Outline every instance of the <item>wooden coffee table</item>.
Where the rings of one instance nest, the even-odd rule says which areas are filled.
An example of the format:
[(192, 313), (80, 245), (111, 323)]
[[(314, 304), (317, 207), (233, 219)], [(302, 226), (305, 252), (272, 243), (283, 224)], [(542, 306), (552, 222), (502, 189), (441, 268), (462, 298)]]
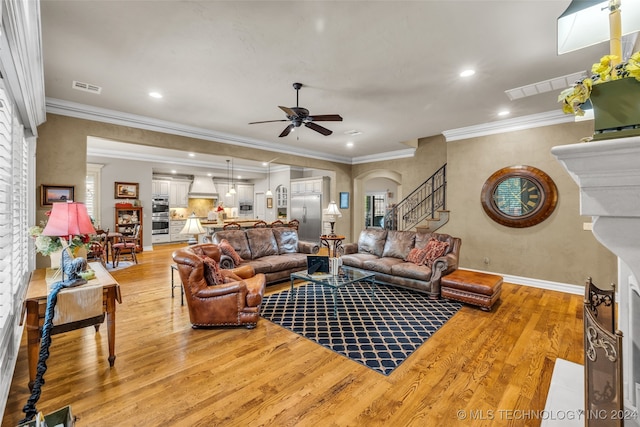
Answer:
[(290, 275), (291, 285), (291, 295), (295, 293), (294, 282), (295, 279), (300, 279), (324, 286), (330, 288), (332, 294), (334, 306), (334, 317), (337, 317), (337, 289), (353, 283), (363, 281), (368, 283), (371, 288), (371, 297), (375, 297), (375, 274), (373, 273), (347, 268), (343, 268), (341, 273), (337, 275), (324, 274), (322, 275), (310, 275), (305, 271), (295, 272)]

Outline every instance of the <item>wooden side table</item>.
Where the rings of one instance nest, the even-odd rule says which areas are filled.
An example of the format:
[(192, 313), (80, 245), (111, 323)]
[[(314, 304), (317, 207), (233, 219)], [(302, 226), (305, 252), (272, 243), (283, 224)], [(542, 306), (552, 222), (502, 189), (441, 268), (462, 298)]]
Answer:
[(345, 235), (321, 235), (320, 237), (321, 245), (327, 247), (329, 253), (329, 257), (338, 257), (342, 250), (343, 250), (342, 243), (345, 238)]
[[(37, 366), (40, 349), (40, 344), (46, 309), (48, 293), (48, 287), (46, 275), (46, 269), (38, 269), (33, 272), (28, 289), (21, 316), (21, 323), (26, 312), (26, 324), (28, 345), (29, 389), (32, 389), (36, 375)], [(93, 262), (88, 265), (96, 272), (96, 278), (89, 281), (90, 284), (95, 280), (103, 287), (103, 314), (98, 316), (59, 325), (54, 325), (51, 331), (52, 335), (91, 326), (95, 327), (97, 331), (100, 324), (104, 322), (106, 313), (109, 354), (108, 360), (111, 368), (115, 364), (115, 319), (116, 301), (121, 304), (121, 295), (118, 283), (99, 262)]]

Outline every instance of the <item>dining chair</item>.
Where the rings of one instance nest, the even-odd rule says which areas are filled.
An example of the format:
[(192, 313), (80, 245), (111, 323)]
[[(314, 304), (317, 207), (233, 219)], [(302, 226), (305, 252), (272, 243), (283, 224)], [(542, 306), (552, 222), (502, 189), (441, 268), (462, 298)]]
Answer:
[(130, 254), (131, 258), (136, 264), (138, 263), (136, 255), (137, 250), (139, 233), (140, 229), (140, 224), (136, 224), (134, 227), (134, 231), (132, 235), (123, 235), (118, 242), (112, 245), (114, 256), (113, 266), (116, 268), (120, 260), (120, 256), (126, 254)]
[(223, 226), (223, 230), (241, 229), (242, 228), (240, 224), (235, 222), (232, 222), (228, 223)]

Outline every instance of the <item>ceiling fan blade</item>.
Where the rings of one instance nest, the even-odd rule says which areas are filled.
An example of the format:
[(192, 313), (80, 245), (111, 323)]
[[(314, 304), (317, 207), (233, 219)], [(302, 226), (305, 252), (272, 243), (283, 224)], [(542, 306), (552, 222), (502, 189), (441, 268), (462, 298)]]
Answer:
[(298, 117), (297, 113), (292, 109), (287, 107), (281, 106), (278, 107), (285, 112), (289, 117)]
[(328, 115), (313, 115), (308, 118), (312, 121), (343, 121), (343, 119), (340, 115), (336, 114), (332, 114)]
[(292, 123), (285, 128), (279, 136), (280, 137), (286, 137), (291, 131), (294, 127), (294, 126)]
[(250, 124), (259, 124), (264, 123), (279, 122), (283, 122), (290, 121), (287, 119), (283, 119), (279, 120), (276, 120), (260, 121), (247, 123)]
[(328, 129), (316, 124), (312, 122), (309, 122), (305, 123), (305, 126), (322, 134), (326, 136), (331, 135), (332, 131)]

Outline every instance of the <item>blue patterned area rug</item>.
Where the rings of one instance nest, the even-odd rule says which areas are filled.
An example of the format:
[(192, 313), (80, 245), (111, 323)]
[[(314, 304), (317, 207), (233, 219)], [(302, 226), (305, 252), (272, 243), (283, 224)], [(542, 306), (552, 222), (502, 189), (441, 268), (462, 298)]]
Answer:
[(370, 286), (364, 283), (357, 283), (340, 288), (337, 295), (338, 314), (336, 319), (333, 315), (334, 305), (330, 288), (310, 283), (296, 288), (292, 298), (290, 289), (264, 297), (261, 313), (262, 317), (387, 376), (455, 314), (461, 307), (462, 303), (446, 300), (429, 300), (426, 295), (408, 290), (384, 285), (377, 285), (372, 300)]

